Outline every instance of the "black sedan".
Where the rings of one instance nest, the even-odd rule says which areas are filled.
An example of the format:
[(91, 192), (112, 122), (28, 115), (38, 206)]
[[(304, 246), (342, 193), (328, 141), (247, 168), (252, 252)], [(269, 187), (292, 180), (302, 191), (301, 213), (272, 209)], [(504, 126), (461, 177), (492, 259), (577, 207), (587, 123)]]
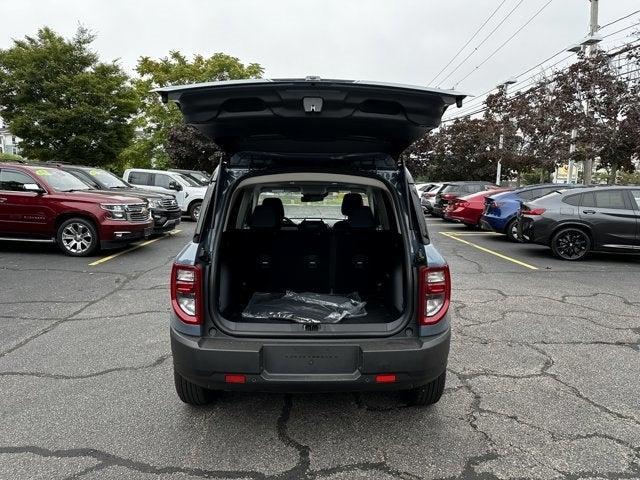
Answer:
[(579, 193), (574, 190), (558, 191), (522, 205), (518, 230), (520, 239), (527, 242), (549, 246), (556, 256), (564, 260), (581, 260), (591, 251), (630, 252), (640, 252), (640, 187), (611, 186), (580, 189)]

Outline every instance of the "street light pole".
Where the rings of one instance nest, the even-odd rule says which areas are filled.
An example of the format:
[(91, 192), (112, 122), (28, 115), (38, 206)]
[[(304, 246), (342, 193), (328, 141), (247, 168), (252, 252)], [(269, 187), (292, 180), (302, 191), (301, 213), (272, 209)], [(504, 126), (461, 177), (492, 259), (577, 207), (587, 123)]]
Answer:
[[(589, 36), (594, 37), (599, 28), (598, 23), (598, 12), (599, 0), (590, 0), (590, 17)], [(583, 181), (585, 185), (591, 184), (592, 180), (593, 160), (588, 154), (584, 161)], [(591, 56), (596, 48), (593, 44), (586, 47), (587, 51), (587, 56)], [(585, 115), (589, 117), (589, 105), (587, 100), (585, 103)]]
[[(501, 84), (498, 85), (498, 87), (504, 87), (504, 92), (505, 98), (506, 100), (509, 85), (515, 84), (517, 82), (517, 78), (511, 77)], [(498, 160), (496, 172), (496, 180), (495, 185), (500, 186), (501, 184), (501, 169), (502, 171), (501, 160), (499, 156)], [(500, 135), (499, 140), (499, 151), (503, 151), (504, 141), (504, 128)]]

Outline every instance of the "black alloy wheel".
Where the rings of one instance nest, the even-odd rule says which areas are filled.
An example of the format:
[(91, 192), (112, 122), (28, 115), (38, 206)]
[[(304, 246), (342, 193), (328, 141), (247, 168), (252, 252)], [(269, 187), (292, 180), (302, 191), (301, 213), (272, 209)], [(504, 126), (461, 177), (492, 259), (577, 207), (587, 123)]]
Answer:
[(588, 234), (583, 230), (576, 228), (566, 228), (557, 232), (552, 239), (551, 246), (553, 253), (558, 257), (564, 260), (574, 261), (583, 259), (587, 255), (591, 248), (591, 240)]

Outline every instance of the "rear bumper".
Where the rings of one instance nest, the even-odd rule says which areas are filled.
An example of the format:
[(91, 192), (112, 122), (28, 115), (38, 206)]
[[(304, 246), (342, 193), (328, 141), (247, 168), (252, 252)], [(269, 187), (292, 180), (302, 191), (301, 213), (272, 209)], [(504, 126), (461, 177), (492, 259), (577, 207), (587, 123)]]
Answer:
[[(171, 328), (171, 342), (174, 365), (177, 372), (191, 382), (213, 390), (270, 391), (287, 392), (310, 391), (343, 391), (398, 390), (414, 388), (428, 383), (438, 377), (446, 368), (450, 342), (450, 329), (431, 337), (342, 341), (322, 341), (296, 340), (281, 341), (203, 338), (186, 335)], [(245, 374), (246, 383), (225, 383), (225, 374)], [(396, 375), (395, 383), (376, 383), (375, 375), (391, 373)], [(342, 352), (353, 355), (353, 368), (346, 368)], [(278, 371), (268, 371), (270, 365)], [(278, 358), (273, 358), (274, 351)]]

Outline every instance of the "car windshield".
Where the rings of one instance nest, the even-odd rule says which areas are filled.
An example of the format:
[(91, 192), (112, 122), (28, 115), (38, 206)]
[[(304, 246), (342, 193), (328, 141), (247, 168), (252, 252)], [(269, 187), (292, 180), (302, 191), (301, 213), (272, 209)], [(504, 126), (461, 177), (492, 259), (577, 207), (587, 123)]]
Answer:
[(92, 169), (87, 171), (88, 174), (95, 179), (97, 183), (101, 184), (103, 187), (108, 189), (115, 188), (129, 188), (129, 186), (122, 180), (113, 174), (107, 171), (100, 169)]
[(180, 176), (179, 177), (185, 181), (189, 186), (196, 187), (202, 187), (203, 185), (194, 179), (186, 175), (178, 173), (175, 174)]
[(313, 201), (302, 201), (303, 195), (300, 191), (284, 191), (272, 190), (270, 191), (262, 191), (259, 195), (258, 200), (258, 204), (262, 204), (264, 199), (271, 198), (278, 198), (282, 202), (284, 209), (285, 217), (297, 223), (305, 219), (312, 220), (322, 220), (327, 224), (332, 225), (338, 221), (346, 218), (341, 211), (344, 196), (349, 193), (360, 193), (363, 205), (369, 206), (368, 196), (363, 192), (353, 192), (350, 190), (343, 190), (330, 192), (322, 199), (313, 199)]
[(209, 178), (205, 175), (200, 172), (195, 171), (193, 172), (189, 172), (187, 175), (191, 178), (202, 184), (203, 186), (208, 184), (209, 182)]
[(48, 184), (53, 189), (60, 192), (67, 192), (77, 190), (91, 190), (91, 187), (80, 180), (70, 173), (54, 168), (34, 168), (34, 173)]

